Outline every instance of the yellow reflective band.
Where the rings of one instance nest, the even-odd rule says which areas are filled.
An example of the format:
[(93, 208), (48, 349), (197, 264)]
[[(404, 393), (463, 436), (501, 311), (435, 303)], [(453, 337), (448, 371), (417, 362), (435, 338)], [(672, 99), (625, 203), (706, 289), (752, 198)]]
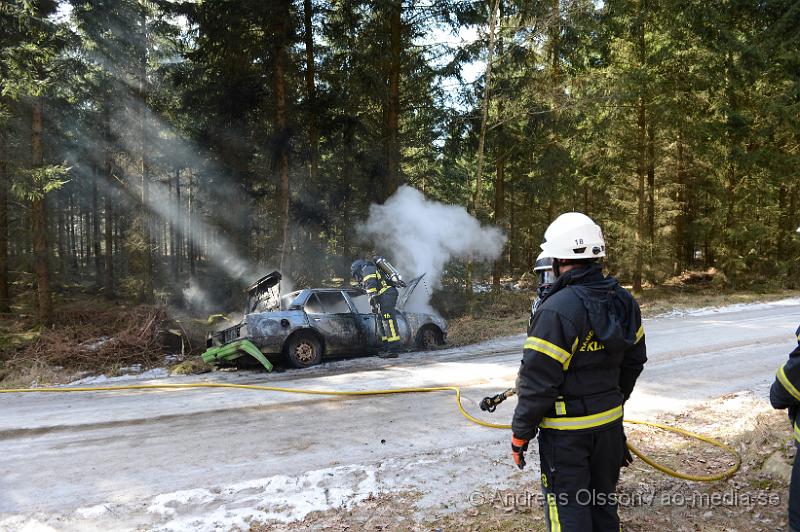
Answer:
[(369, 293), (373, 293), (377, 291), (377, 289), (373, 288), (367, 288), (367, 292)]
[(387, 285), (385, 285), (378, 293), (377, 295), (381, 295), (387, 291), (387, 290), (391, 288), (391, 286)]
[(563, 365), (566, 363), (570, 356), (570, 353), (556, 345), (537, 337), (529, 337), (524, 345), (524, 349), (530, 349), (538, 351), (554, 359)]
[(566, 415), (566, 413), (565, 402), (561, 401), (556, 401), (555, 404), (555, 410), (557, 415), (561, 416)]
[(576, 430), (601, 426), (621, 419), (623, 415), (623, 409), (621, 405), (606, 411), (591, 415), (583, 416), (560, 418), (543, 418), (539, 426), (543, 428), (561, 430)]
[(363, 277), (363, 281), (374, 278), (377, 279), (377, 275), (375, 274), (370, 274)]
[(555, 499), (555, 495), (552, 493), (548, 493), (547, 498), (549, 510), (550, 532), (561, 532), (561, 527), (558, 514), (558, 511)]
[(776, 374), (778, 380), (789, 393), (796, 399), (800, 402), (800, 392), (791, 382), (786, 375), (784, 371), (784, 366), (780, 366)]
[(579, 339), (580, 338), (576, 337), (573, 343), (570, 356), (568, 358), (563, 364), (563, 369), (566, 371), (569, 367), (569, 366), (578, 346)]
[(794, 428), (794, 437), (797, 442), (800, 443), (800, 425), (799, 427), (797, 423), (795, 423)]
[(637, 343), (643, 338), (644, 334), (644, 332), (643, 325), (640, 325), (639, 329), (638, 329), (636, 334), (635, 343)]

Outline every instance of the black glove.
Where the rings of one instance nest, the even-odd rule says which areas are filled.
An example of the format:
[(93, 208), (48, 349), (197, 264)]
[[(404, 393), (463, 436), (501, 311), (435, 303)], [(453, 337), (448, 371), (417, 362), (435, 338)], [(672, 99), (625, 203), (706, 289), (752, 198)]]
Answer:
[(633, 462), (634, 458), (627, 445), (627, 440), (626, 436), (623, 430), (623, 437), (622, 442), (623, 448), (622, 461), (620, 467), (626, 467), (630, 466)]

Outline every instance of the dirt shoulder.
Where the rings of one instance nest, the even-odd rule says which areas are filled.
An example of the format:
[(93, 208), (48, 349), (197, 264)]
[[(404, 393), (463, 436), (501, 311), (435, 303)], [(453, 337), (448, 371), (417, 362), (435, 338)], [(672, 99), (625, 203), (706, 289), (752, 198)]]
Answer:
[[(772, 410), (767, 403), (748, 392), (727, 395), (676, 415), (663, 416), (658, 421), (718, 439), (734, 448), (742, 458), (741, 468), (731, 479), (714, 482), (690, 482), (658, 473), (638, 459), (631, 467), (623, 469), (618, 491), (622, 529), (633, 531), (665, 530), (756, 531), (786, 530), (787, 526), (788, 480), (795, 449), (785, 412)], [(412, 492), (370, 496), (353, 508), (310, 513), (305, 519), (290, 524), (268, 523), (253, 523), (250, 530), (254, 532), (273, 530), (474, 530), (486, 531), (545, 530), (539, 485), (533, 482), (511, 489), (496, 489), (489, 485), (471, 495), (463, 508), (438, 508), (419, 510), (415, 504), (421, 494)], [(647, 455), (676, 470), (694, 475), (710, 475), (725, 470), (734, 463), (733, 458), (722, 450), (697, 441), (649, 427), (625, 425), (629, 440)], [(507, 467), (508, 463), (496, 463), (486, 467)], [(533, 452), (530, 460), (538, 460)]]

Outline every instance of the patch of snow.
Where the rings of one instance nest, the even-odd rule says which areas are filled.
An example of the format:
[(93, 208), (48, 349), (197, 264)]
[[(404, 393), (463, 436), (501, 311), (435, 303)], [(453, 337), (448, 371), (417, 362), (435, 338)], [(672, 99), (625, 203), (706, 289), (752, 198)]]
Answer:
[(747, 311), (767, 310), (775, 307), (792, 306), (800, 305), (800, 298), (795, 297), (764, 303), (740, 303), (731, 305), (716, 307), (704, 307), (681, 309), (674, 309), (670, 311), (656, 315), (648, 319), (665, 318), (671, 318), (689, 316), (700, 317), (704, 316), (726, 314)]
[(57, 532), (57, 529), (42, 522), (34, 518), (30, 518), (25, 516), (13, 516), (5, 519), (0, 519), (0, 530), (13, 530), (17, 532)]
[(214, 494), (206, 489), (195, 488), (197, 489), (184, 490), (156, 496), (148, 507), (146, 512), (158, 514), (165, 516), (171, 516), (176, 514), (176, 508), (180, 506), (195, 505), (200, 505), (214, 500)]
[(109, 343), (114, 341), (114, 339), (108, 336), (103, 336), (96, 339), (85, 341), (79, 345), (84, 349), (90, 351), (96, 351), (101, 347)]
[[(131, 373), (114, 377), (109, 377), (106, 375), (93, 376), (87, 377), (68, 383), (68, 386), (76, 385), (97, 384), (103, 384), (128, 380), (145, 380), (169, 377), (169, 371), (165, 368), (153, 368), (153, 369), (138, 373)], [(123, 370), (130, 370), (135, 368), (135, 366), (127, 368), (123, 368)], [(138, 370), (141, 371), (141, 365)]]
[(154, 498), (146, 511), (172, 519), (152, 529), (160, 532), (233, 530), (237, 527), (247, 529), (252, 521), (291, 523), (303, 519), (312, 512), (339, 509), (347, 510), (379, 492), (375, 466), (350, 465), (311, 471), (295, 477), (282, 475), (247, 481), (226, 486), (220, 489), (191, 489), (162, 494)]
[(75, 510), (75, 514), (79, 517), (83, 519), (93, 519), (97, 518), (101, 516), (109, 511), (109, 507), (105, 504), (101, 504), (89, 507), (85, 507), (79, 508)]

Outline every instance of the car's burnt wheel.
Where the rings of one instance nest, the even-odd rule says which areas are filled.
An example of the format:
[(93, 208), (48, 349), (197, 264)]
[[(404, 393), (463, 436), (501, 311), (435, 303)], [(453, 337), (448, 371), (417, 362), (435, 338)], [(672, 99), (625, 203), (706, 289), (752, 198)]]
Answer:
[(297, 368), (303, 368), (315, 365), (320, 363), (322, 359), (322, 348), (318, 339), (309, 334), (299, 334), (290, 339), (288, 343), (286, 353), (289, 360), (292, 365)]
[(442, 332), (437, 327), (433, 326), (424, 327), (419, 333), (417, 343), (419, 348), (424, 349), (433, 349), (444, 344)]

